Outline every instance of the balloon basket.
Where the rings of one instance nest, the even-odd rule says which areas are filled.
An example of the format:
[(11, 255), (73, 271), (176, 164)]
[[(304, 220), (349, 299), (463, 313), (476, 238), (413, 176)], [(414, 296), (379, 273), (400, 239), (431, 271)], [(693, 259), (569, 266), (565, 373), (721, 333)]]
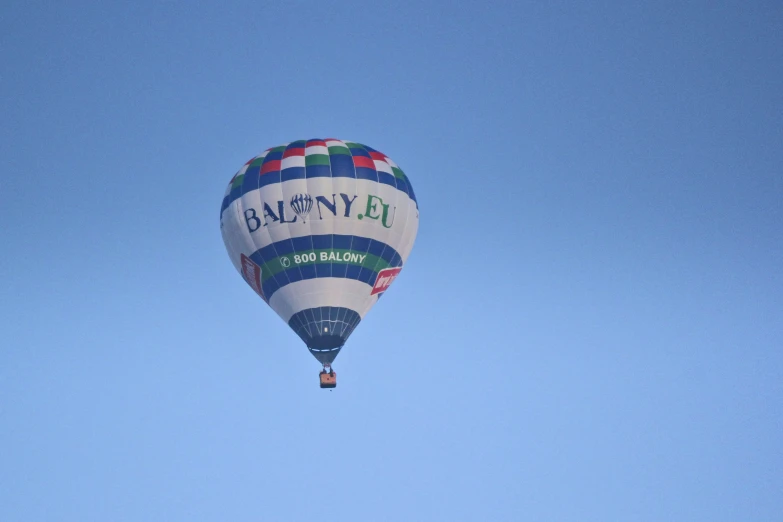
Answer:
[(325, 364), (323, 370), (319, 373), (320, 383), (320, 388), (336, 388), (336, 372), (334, 372), (330, 365)]

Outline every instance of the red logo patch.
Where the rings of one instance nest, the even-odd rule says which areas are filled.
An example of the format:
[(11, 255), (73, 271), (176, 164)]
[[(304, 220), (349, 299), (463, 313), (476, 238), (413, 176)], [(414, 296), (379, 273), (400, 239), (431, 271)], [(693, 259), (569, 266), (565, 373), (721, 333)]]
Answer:
[(255, 292), (266, 302), (266, 299), (263, 293), (261, 281), (261, 267), (244, 254), (241, 254), (241, 259), (242, 273), (243, 277)]
[(371, 292), (371, 295), (379, 294), (387, 290), (402, 269), (402, 267), (398, 267), (396, 268), (388, 268), (380, 271), (377, 276), (375, 283)]

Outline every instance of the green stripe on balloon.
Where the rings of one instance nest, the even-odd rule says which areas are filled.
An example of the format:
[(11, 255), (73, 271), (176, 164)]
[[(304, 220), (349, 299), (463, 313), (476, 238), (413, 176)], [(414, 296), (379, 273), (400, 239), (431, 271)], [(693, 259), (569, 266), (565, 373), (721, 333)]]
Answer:
[[(262, 282), (264, 282), (273, 276), (285, 270), (298, 267), (329, 263), (341, 265), (353, 265), (369, 269), (376, 272), (390, 266), (389, 262), (380, 257), (365, 252), (342, 249), (318, 249), (295, 252), (269, 260), (261, 265), (262, 271)], [(345, 261), (345, 254), (358, 256), (361, 261)], [(329, 253), (334, 253), (334, 257), (341, 260), (329, 259)], [(296, 256), (299, 256), (301, 263), (296, 263)], [(322, 253), (327, 255), (324, 261), (322, 259)], [(314, 257), (310, 254), (315, 254), (315, 260), (310, 260)], [(306, 261), (301, 259), (306, 255)], [(365, 256), (362, 260), (361, 256)]]
[(329, 155), (321, 154), (312, 154), (305, 157), (305, 165), (308, 166), (322, 165), (329, 166), (330, 164)]
[(394, 173), (395, 177), (406, 180), (407, 182), (407, 178), (404, 173), (400, 168), (392, 166), (391, 168)]
[(330, 155), (351, 155), (350, 151), (347, 147), (337, 146), (329, 146), (328, 149)]

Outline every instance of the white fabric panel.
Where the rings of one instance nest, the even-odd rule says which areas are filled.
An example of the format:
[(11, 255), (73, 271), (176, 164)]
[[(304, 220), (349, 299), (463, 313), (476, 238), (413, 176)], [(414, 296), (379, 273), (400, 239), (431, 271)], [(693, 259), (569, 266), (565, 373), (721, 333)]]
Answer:
[[(251, 234), (258, 249), (270, 243), (293, 237), (326, 234), (351, 234), (378, 240), (390, 245), (404, 257), (402, 250), (415, 236), (417, 227), (405, 226), (412, 220), (416, 221), (416, 203), (401, 191), (393, 187), (368, 180), (358, 180), (351, 178), (316, 178), (291, 180), (266, 186), (246, 193), (230, 205), (239, 205), (242, 210), (253, 209), (263, 225)], [(290, 207), (290, 199), (299, 193), (312, 195), (314, 202), (309, 218), (303, 224)], [(267, 226), (263, 226), (265, 201), (279, 219), (278, 201), (283, 201), (286, 222), (297, 218), (296, 222), (282, 224), (267, 218)], [(323, 202), (316, 200), (319, 195), (336, 206), (336, 215), (331, 212)], [(385, 228), (381, 222), (383, 210), (382, 204), (389, 205), (386, 223), (392, 228)], [(346, 203), (341, 194), (346, 194), (350, 205), (350, 217), (345, 217)], [(371, 219), (366, 217), (370, 195), (370, 212), (379, 219)], [(242, 225), (247, 229), (243, 217)]]
[(306, 146), (305, 151), (305, 156), (316, 155), (327, 155), (329, 154), (327, 146), (314, 145)]
[(294, 167), (305, 167), (305, 156), (290, 156), (282, 159), (281, 164), (281, 169), (284, 169)]
[(305, 309), (327, 306), (348, 308), (357, 312), (362, 318), (377, 300), (378, 296), (370, 296), (371, 288), (364, 283), (355, 280), (340, 278), (318, 278), (291, 283), (280, 289), (269, 299), (269, 304), (282, 319), (287, 323), (294, 314)]

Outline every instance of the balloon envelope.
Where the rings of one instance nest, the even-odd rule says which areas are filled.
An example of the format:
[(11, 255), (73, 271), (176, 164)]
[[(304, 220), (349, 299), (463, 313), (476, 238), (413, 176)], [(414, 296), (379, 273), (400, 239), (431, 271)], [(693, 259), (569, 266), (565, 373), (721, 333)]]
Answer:
[(411, 183), (398, 165), (384, 154), (366, 145), (333, 139), (313, 139), (297, 141), (269, 149), (246, 163), (231, 179), (221, 206), (221, 231), (229, 257), (237, 270), (256, 293), (296, 332), (319, 362), (331, 363), (355, 328), (397, 276), (411, 252), (418, 228), (418, 205)]

